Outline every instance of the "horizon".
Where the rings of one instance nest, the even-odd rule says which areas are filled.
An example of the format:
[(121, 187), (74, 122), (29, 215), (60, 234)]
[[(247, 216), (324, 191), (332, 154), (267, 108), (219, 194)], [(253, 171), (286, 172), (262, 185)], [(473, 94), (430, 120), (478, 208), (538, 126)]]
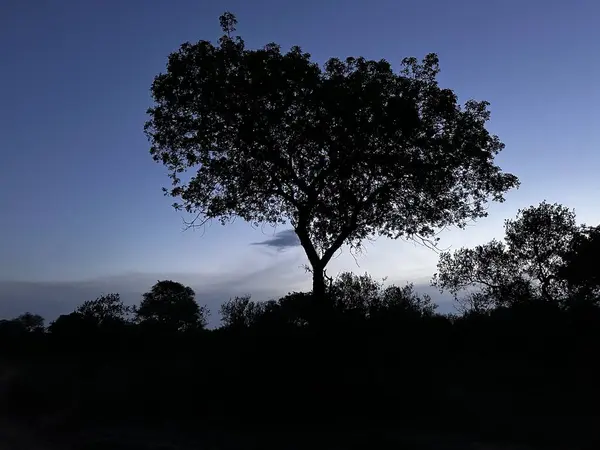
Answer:
[[(224, 302), (236, 296), (250, 295), (253, 300), (263, 301), (277, 299), (291, 292), (310, 291), (310, 281), (293, 278), (289, 284), (267, 285), (261, 288), (261, 279), (254, 277), (222, 277), (216, 280), (211, 280), (209, 275), (204, 277), (200, 274), (186, 273), (155, 274), (131, 273), (116, 276), (77, 281), (0, 281), (0, 320), (13, 318), (25, 312), (42, 315), (48, 324), (62, 314), (68, 314), (86, 300), (92, 300), (108, 293), (118, 293), (126, 306), (137, 304), (141, 301), (143, 293), (149, 291), (152, 285), (160, 280), (173, 280), (191, 287), (196, 292), (196, 301), (201, 305), (206, 305), (210, 312), (208, 319), (208, 328), (217, 328), (220, 324), (219, 306)], [(437, 288), (430, 286), (427, 279), (415, 280), (394, 280), (386, 279), (384, 285), (394, 284), (403, 286), (407, 283), (412, 282), (417, 293), (429, 295), (439, 305), (438, 312), (444, 313), (455, 312), (450, 294), (440, 294)], [(270, 271), (277, 273), (277, 267), (272, 267)]]

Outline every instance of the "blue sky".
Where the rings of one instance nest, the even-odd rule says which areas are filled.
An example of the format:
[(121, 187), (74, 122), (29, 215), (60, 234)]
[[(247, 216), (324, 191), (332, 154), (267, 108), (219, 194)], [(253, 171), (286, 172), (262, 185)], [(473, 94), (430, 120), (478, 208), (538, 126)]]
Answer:
[[(441, 62), (440, 83), (455, 90), (461, 100), (484, 99), (491, 101), (492, 121), (489, 126), (507, 145), (498, 163), (521, 178), (522, 188), (508, 195), (506, 204), (492, 206), (489, 217), (467, 230), (444, 232), (441, 247), (475, 245), (502, 234), (502, 223), (519, 209), (546, 199), (575, 208), (580, 221), (599, 224), (600, 169), (600, 55), (597, 50), (600, 39), (600, 3), (594, 0), (503, 0), (357, 1), (307, 0), (303, 2), (178, 0), (152, 1), (3, 0), (0, 18), (0, 54), (3, 70), (0, 74), (0, 153), (0, 209), (0, 314), (29, 306), (14, 298), (42, 297), (47, 290), (29, 291), (34, 286), (81, 286), (85, 280), (90, 290), (112, 290), (109, 283), (137, 292), (165, 275), (187, 280), (200, 291), (211, 284), (215, 297), (233, 295), (242, 290), (277, 292), (306, 287), (309, 279), (299, 266), (306, 261), (299, 247), (282, 252), (249, 244), (273, 237), (274, 229), (255, 230), (241, 221), (224, 228), (216, 223), (202, 232), (182, 232), (182, 216), (170, 208), (171, 199), (162, 197), (161, 187), (168, 182), (164, 168), (151, 160), (142, 130), (150, 100), (149, 87), (154, 76), (164, 69), (167, 56), (183, 42), (219, 38), (218, 16), (227, 8), (239, 17), (238, 31), (253, 48), (275, 40), (285, 48), (297, 43), (321, 62), (332, 56), (362, 56), (399, 62), (403, 57), (438, 52)], [(426, 283), (435, 270), (436, 254), (408, 243), (378, 239), (357, 262), (346, 252), (332, 262), (330, 274), (345, 270), (368, 271), (377, 277)], [(221, 292), (209, 281), (219, 279)]]

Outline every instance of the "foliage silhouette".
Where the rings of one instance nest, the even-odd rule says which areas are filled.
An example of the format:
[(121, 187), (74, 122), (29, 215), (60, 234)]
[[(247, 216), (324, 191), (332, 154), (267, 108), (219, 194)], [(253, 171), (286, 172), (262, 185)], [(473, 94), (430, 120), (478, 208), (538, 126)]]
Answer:
[[(485, 310), (494, 307), (517, 303), (525, 299), (537, 298), (550, 302), (565, 304), (569, 301), (573, 289), (580, 284), (575, 274), (580, 272), (581, 268), (576, 268), (575, 264), (582, 265), (586, 256), (577, 257), (591, 247), (593, 241), (585, 236), (590, 233), (585, 225), (577, 225), (574, 212), (561, 205), (543, 202), (539, 205), (520, 210), (515, 220), (506, 220), (504, 242), (494, 240), (471, 249), (464, 248), (451, 253), (442, 253), (438, 265), (438, 272), (433, 279), (433, 284), (442, 290), (448, 290), (455, 295), (469, 288), (476, 288), (459, 301), (463, 309)], [(588, 274), (587, 280), (594, 280)]]
[(38, 333), (43, 332), (45, 328), (44, 325), (45, 321), (43, 317), (37, 314), (27, 312), (14, 319), (21, 324), (26, 332), (33, 333)]
[[(404, 319), (434, 317), (436, 306), (428, 295), (419, 296), (415, 293), (413, 285), (409, 284), (402, 288), (395, 285), (385, 286), (366, 274), (359, 276), (349, 272), (341, 274), (333, 281), (327, 294), (332, 302), (328, 302), (332, 309), (328, 312), (323, 311), (321, 302), (316, 302), (313, 296), (306, 293), (296, 292), (290, 293), (276, 301), (258, 302), (252, 301), (250, 296), (236, 297), (222, 304), (220, 311), (223, 327), (230, 330), (240, 330), (273, 326), (298, 328), (313, 327), (335, 327), (335, 323), (359, 323), (370, 319), (398, 321)], [(324, 322), (322, 314), (328, 314)]]
[(598, 259), (600, 256), (600, 226), (594, 227), (582, 226), (576, 235), (572, 239), (568, 248), (563, 253), (563, 259), (564, 263), (559, 269), (558, 277), (565, 280), (571, 291), (577, 292), (578, 297), (587, 298), (591, 299), (600, 297), (600, 273)]
[[(487, 201), (503, 201), (503, 193), (519, 184), (516, 177), (502, 172), (493, 161), (504, 145), (484, 127), (490, 116), (487, 102), (470, 100), (461, 107), (454, 92), (438, 85), (439, 62), (436, 54), (428, 54), (421, 62), (412, 57), (403, 59), (398, 74), (386, 60), (368, 60), (362, 57), (331, 58), (321, 67), (296, 45), (285, 54), (275, 42), (256, 50), (248, 49), (240, 36), (232, 36), (238, 20), (229, 12), (219, 18), (224, 32), (216, 45), (204, 40), (184, 44), (169, 56), (166, 72), (155, 77), (151, 90), (154, 101), (145, 130), (151, 144), (152, 158), (168, 167), (173, 185), (164, 192), (182, 201), (173, 206), (197, 213), (197, 220), (218, 219), (224, 224), (238, 217), (253, 223), (291, 223), (308, 258), (313, 276), (313, 294), (318, 298), (325, 298), (325, 267), (344, 243), (357, 250), (365, 239), (378, 235), (433, 240), (437, 229), (451, 225), (464, 226), (468, 220), (485, 216)], [(182, 173), (192, 169), (193, 176), (183, 180)]]
[(48, 330), (52, 336), (67, 340), (84, 338), (93, 335), (98, 330), (98, 326), (97, 322), (89, 317), (85, 317), (77, 312), (71, 312), (73, 313), (61, 315), (49, 325)]
[(105, 328), (123, 325), (128, 322), (130, 314), (133, 312), (132, 308), (123, 304), (119, 294), (112, 293), (101, 296), (94, 300), (86, 301), (77, 308), (75, 312), (79, 314), (83, 319), (94, 323), (96, 326)]
[(385, 287), (382, 282), (377, 282), (367, 274), (360, 276), (347, 272), (341, 274), (335, 281), (331, 288), (331, 294), (335, 299), (337, 308), (343, 313), (357, 316), (363, 319), (392, 317), (396, 320), (404, 316), (420, 318), (433, 316), (437, 307), (428, 295), (419, 296), (415, 293), (413, 284), (408, 284), (403, 287), (392, 285)]
[(156, 283), (149, 292), (145, 293), (139, 307), (135, 311), (137, 319), (142, 325), (158, 327), (166, 331), (189, 331), (205, 328), (207, 321), (208, 310), (203, 306), (198, 305), (195, 300), (195, 292), (191, 288), (180, 283), (169, 280), (163, 280)]
[(234, 329), (248, 328), (255, 324), (258, 314), (260, 314), (260, 304), (255, 302), (251, 301), (251, 295), (246, 295), (248, 296), (236, 297), (222, 304), (220, 308), (221, 321), (224, 327)]

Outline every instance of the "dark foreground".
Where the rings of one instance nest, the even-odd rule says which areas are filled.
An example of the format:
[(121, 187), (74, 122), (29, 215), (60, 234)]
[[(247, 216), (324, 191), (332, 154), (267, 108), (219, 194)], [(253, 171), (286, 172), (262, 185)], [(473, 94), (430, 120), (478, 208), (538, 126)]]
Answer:
[(351, 278), (334, 300), (315, 302), (313, 295), (297, 294), (261, 304), (241, 299), (231, 300), (223, 310), (224, 326), (216, 330), (181, 326), (178, 314), (167, 315), (172, 321), (130, 319), (117, 313), (123, 309), (117, 297), (103, 297), (46, 328), (31, 325), (30, 315), (0, 324), (0, 400), (0, 448), (42, 448), (79, 449), (157, 448), (257, 449), (346, 448), (483, 449), (488, 448), (569, 449), (600, 448), (600, 367), (597, 360), (600, 348), (600, 301), (577, 296), (560, 303), (522, 295), (510, 304), (458, 317), (437, 314), (429, 301), (414, 294), (410, 288), (381, 289), (358, 278)]
[(38, 426), (25, 427), (4, 420), (0, 425), (0, 449), (20, 450), (85, 449), (170, 449), (174, 450), (209, 449), (213, 450), (224, 449), (326, 449), (379, 449), (502, 450), (532, 450), (537, 448), (572, 449), (577, 447), (552, 445), (536, 446), (498, 441), (488, 441), (457, 434), (430, 434), (420, 433), (409, 430), (393, 430), (384, 428), (354, 429), (332, 429), (328, 431), (300, 428), (283, 430), (277, 429), (227, 431), (218, 429), (208, 430), (199, 427), (194, 430), (177, 427), (91, 427), (70, 432), (51, 430)]
[(5, 354), (2, 365), (2, 429), (0, 448), (57, 448), (208, 449), (395, 448), (440, 449), (530, 448), (557, 449), (599, 448), (600, 435), (598, 407), (600, 396), (596, 358), (600, 335), (595, 312), (545, 314), (525, 310), (501, 314), (450, 320), (439, 316), (404, 321), (402, 326), (386, 328), (357, 323), (340, 325), (327, 330), (274, 328), (204, 331), (189, 335), (101, 334), (62, 341), (43, 335), (23, 344), (17, 352)]

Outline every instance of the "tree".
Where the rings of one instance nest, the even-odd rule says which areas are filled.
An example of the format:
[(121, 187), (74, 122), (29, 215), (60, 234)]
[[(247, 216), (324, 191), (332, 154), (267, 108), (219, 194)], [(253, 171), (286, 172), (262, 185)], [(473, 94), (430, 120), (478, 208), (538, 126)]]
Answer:
[(565, 257), (582, 228), (576, 224), (574, 212), (561, 205), (543, 202), (538, 205), (519, 210), (515, 219), (505, 221), (505, 235), (504, 242), (494, 240), (471, 249), (463, 248), (451, 253), (447, 252), (441, 253), (437, 271), (431, 283), (442, 290), (448, 290), (456, 296), (459, 292), (471, 291), (461, 304), (461, 308), (469, 307), (480, 309), (510, 304), (535, 297), (552, 302), (563, 302), (569, 294), (560, 272), (565, 264)]
[(436, 306), (428, 295), (419, 296), (414, 290), (414, 285), (409, 283), (402, 287), (393, 284), (386, 286), (381, 282), (376, 281), (369, 274), (357, 275), (347, 271), (337, 276), (332, 284), (331, 293), (334, 300), (336, 309), (339, 313), (359, 319), (395, 320), (412, 317), (420, 318), (434, 316)]
[[(518, 262), (508, 250), (504, 243), (493, 239), (488, 243), (477, 246), (473, 249), (463, 248), (452, 253), (448, 252), (441, 252), (437, 266), (438, 272), (433, 276), (432, 285), (438, 287), (442, 292), (446, 290), (453, 294), (461, 312), (472, 309), (481, 312), (500, 305), (512, 302), (517, 298), (514, 294), (513, 286), (519, 286), (523, 284), (522, 274), (519, 269)], [(466, 293), (466, 297), (459, 298), (459, 293)]]
[(505, 224), (505, 238), (510, 252), (518, 264), (521, 272), (527, 277), (533, 280), (539, 288), (540, 296), (547, 301), (558, 300), (563, 295), (565, 287), (558, 275), (560, 268), (564, 263), (564, 257), (576, 235), (580, 232), (581, 227), (577, 225), (575, 212), (560, 204), (550, 204), (544, 201), (537, 206), (533, 206), (526, 209), (519, 210), (516, 220), (507, 220)]
[(382, 315), (388, 315), (394, 318), (398, 317), (415, 318), (430, 318), (434, 316), (436, 312), (437, 306), (432, 300), (430, 296), (426, 294), (419, 295), (414, 289), (414, 284), (409, 283), (402, 287), (394, 285), (390, 285), (383, 289), (381, 296), (380, 309), (383, 313)]
[(39, 333), (44, 331), (44, 324), (45, 320), (42, 316), (28, 312), (27, 312), (14, 319), (14, 320), (22, 325), (25, 331), (32, 333), (32, 332)]
[(7, 342), (11, 340), (20, 338), (29, 333), (44, 333), (44, 318), (39, 315), (28, 312), (22, 314), (15, 318), (8, 320), (0, 320), (0, 334)]
[(314, 298), (310, 293), (298, 292), (290, 292), (278, 300), (278, 303), (281, 310), (281, 314), (285, 319), (287, 323), (297, 327), (305, 327), (312, 324), (315, 324), (318, 320), (320, 310), (316, 308)]
[(145, 323), (155, 324), (172, 331), (186, 331), (205, 327), (207, 323), (208, 309), (204, 306), (200, 306), (195, 300), (195, 293), (193, 289), (180, 283), (169, 280), (163, 280), (156, 283), (149, 292), (143, 294), (143, 299), (136, 313), (138, 321)]
[(224, 327), (234, 329), (247, 328), (253, 325), (256, 321), (258, 316), (261, 312), (259, 304), (251, 300), (251, 296), (249, 295), (239, 297), (235, 297), (222, 304), (220, 308), (221, 321)]
[(302, 327), (315, 323), (318, 319), (320, 310), (315, 309), (312, 295), (300, 292), (290, 292), (276, 301), (272, 300), (264, 302), (251, 301), (249, 295), (233, 298), (221, 305), (220, 311), (222, 324), (225, 328), (236, 329), (271, 326), (275, 324), (296, 327)]
[(0, 336), (4, 340), (9, 340), (21, 337), (26, 333), (26, 329), (24, 327), (22, 323), (14, 319), (11, 320), (3, 319), (0, 322)]
[[(247, 49), (241, 36), (232, 37), (237, 21), (234, 15), (226, 12), (220, 19), (224, 34), (215, 46), (210, 41), (187, 42), (169, 56), (166, 72), (158, 75), (150, 88), (155, 103), (148, 111), (149, 119), (145, 125), (153, 159), (167, 167), (173, 184), (163, 192), (179, 200), (174, 206), (196, 214), (195, 226), (214, 218), (225, 224), (237, 217), (252, 223), (291, 224), (307, 256), (313, 275), (313, 295), (321, 298), (325, 291), (324, 269), (343, 244), (359, 250), (363, 241), (374, 236), (433, 240), (437, 229), (452, 225), (462, 227), (470, 220), (486, 216), (487, 201), (503, 201), (503, 193), (519, 184), (516, 176), (502, 172), (493, 159), (505, 146), (484, 127), (490, 116), (487, 102), (470, 100), (461, 107), (454, 92), (438, 85), (439, 60), (435, 54), (428, 54), (421, 63), (413, 57), (403, 59), (401, 71), (395, 72), (388, 61), (349, 57), (345, 59), (331, 58), (321, 67), (296, 45), (284, 53), (275, 42), (256, 50)], [(190, 177), (181, 174), (191, 170)]]
[(48, 330), (51, 335), (66, 338), (83, 339), (81, 338), (92, 336), (97, 330), (97, 324), (88, 316), (87, 318), (76, 312), (71, 312), (73, 313), (61, 315), (55, 320), (50, 323)]
[(333, 282), (330, 289), (330, 294), (334, 302), (335, 310), (347, 316), (352, 316), (356, 318), (364, 319), (368, 317), (374, 308), (380, 306), (380, 299), (383, 288), (383, 284), (375, 280), (366, 273), (362, 275), (357, 275), (350, 272), (345, 272), (338, 275)]
[(129, 315), (133, 309), (123, 304), (119, 294), (112, 293), (101, 296), (94, 300), (86, 301), (77, 308), (75, 312), (81, 315), (84, 319), (94, 323), (99, 327), (108, 327), (116, 325), (121, 325), (127, 322)]
[(583, 226), (580, 231), (574, 237), (569, 248), (564, 255), (564, 264), (559, 271), (559, 277), (566, 281), (570, 289), (580, 296), (596, 301), (600, 301), (600, 271), (598, 261), (600, 257), (600, 226), (594, 227)]

